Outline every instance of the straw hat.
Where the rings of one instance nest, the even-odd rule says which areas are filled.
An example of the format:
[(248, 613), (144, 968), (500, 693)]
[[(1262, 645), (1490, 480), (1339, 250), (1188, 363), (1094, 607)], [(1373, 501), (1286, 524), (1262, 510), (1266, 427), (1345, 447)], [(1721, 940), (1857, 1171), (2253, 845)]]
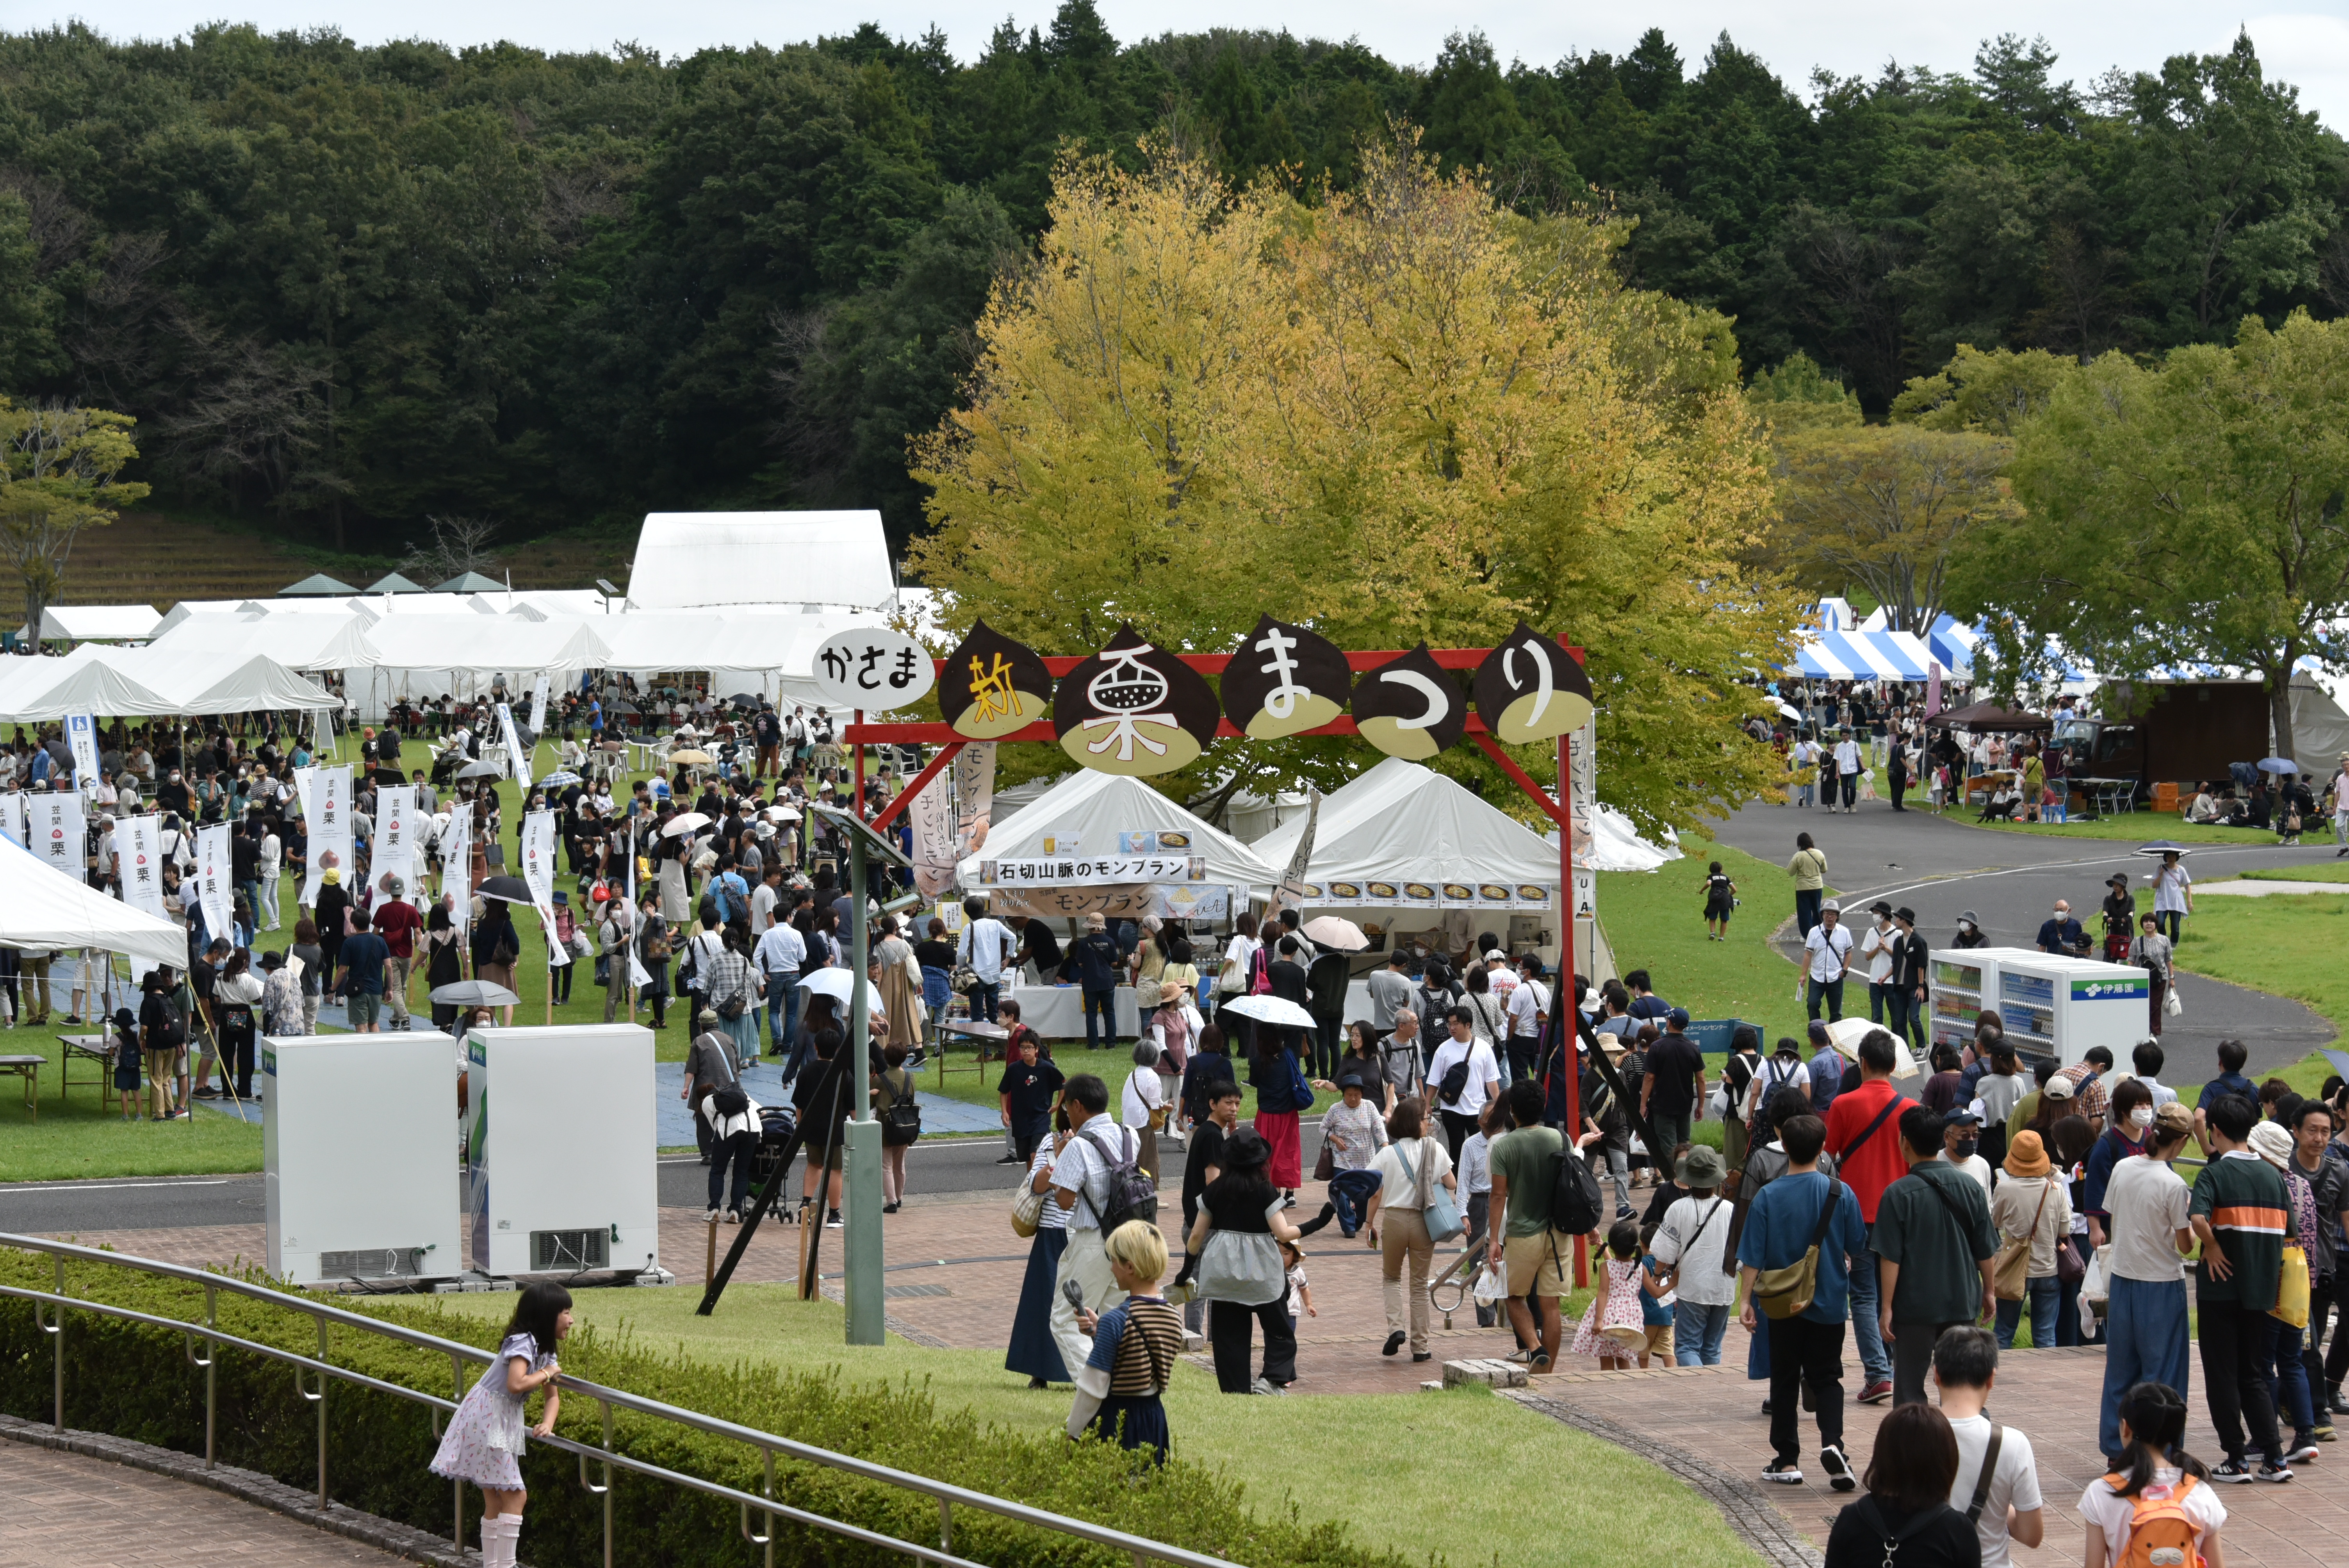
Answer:
[(2050, 1173), (2052, 1167), (2039, 1133), (2033, 1130), (2025, 1130), (2018, 1133), (2013, 1140), (2003, 1163), (2003, 1169), (2009, 1176), (2019, 1178), (2044, 1177)]

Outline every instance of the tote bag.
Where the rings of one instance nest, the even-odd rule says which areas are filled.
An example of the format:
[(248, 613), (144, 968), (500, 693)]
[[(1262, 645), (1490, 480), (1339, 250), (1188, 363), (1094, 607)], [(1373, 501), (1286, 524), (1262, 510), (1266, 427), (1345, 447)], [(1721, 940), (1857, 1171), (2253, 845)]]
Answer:
[(1287, 1288), (1286, 1274), (1276, 1242), (1268, 1233), (1212, 1231), (1206, 1244), (1195, 1277), (1197, 1298), (1259, 1306), (1280, 1299)]

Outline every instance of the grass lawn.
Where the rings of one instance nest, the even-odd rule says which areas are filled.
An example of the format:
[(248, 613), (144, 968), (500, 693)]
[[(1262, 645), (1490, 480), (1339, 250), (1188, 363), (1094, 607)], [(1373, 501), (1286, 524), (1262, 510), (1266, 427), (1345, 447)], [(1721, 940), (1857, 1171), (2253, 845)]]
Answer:
[(2292, 882), (2349, 884), (2349, 863), (2328, 857), (2314, 864), (2287, 867), (2256, 868), (2240, 873), (2242, 880)]
[[(1493, 1529), (1473, 1499), (1541, 1497), (1542, 1528), (1514, 1536), (1506, 1559), (1512, 1564), (1613, 1568), (1633, 1563), (1754, 1563), (1758, 1559), (1711, 1508), (1662, 1470), (1484, 1390), (1370, 1396), (1298, 1394), (1232, 1407), (1206, 1371), (1182, 1362), (1165, 1400), (1178, 1455), (1248, 1478), (1251, 1505), (1266, 1516), (1294, 1509), (1306, 1522), (1343, 1521), (1361, 1538), (1416, 1560), (1467, 1564), (1492, 1557)], [(839, 1305), (799, 1302), (789, 1285), (733, 1286), (712, 1319), (693, 1315), (700, 1293), (683, 1288), (579, 1293), (579, 1321), (719, 1364), (764, 1363), (801, 1369), (837, 1368), (852, 1383), (917, 1381), (946, 1408), (968, 1409), (983, 1423), (1030, 1434), (1056, 1429), (1067, 1416), (1068, 1392), (1033, 1393), (1003, 1368), (1000, 1352), (926, 1349), (895, 1340), (881, 1347), (846, 1347)], [(494, 1320), (512, 1313), (512, 1296), (461, 1295), (433, 1298), (440, 1307)], [(1333, 1462), (1332, 1434), (1343, 1432), (1344, 1462)]]
[[(2342, 942), (2349, 935), (2349, 895), (2313, 894), (2281, 898), (2212, 898), (2198, 902), (2195, 913), (2185, 922), (2176, 961), (2189, 971), (2302, 1001), (2345, 1033), (2349, 1033), (2349, 977), (2338, 962)], [(2255, 1080), (2281, 1075), (2302, 1094), (2313, 1093), (2334, 1069), (2324, 1056), (2313, 1052), (2294, 1064), (2253, 1059), (2246, 1070)]]
[(2184, 823), (2175, 813), (2139, 812), (2064, 823), (1975, 823), (1972, 810), (1962, 813), (1952, 810), (1948, 819), (1986, 831), (2027, 834), (2092, 841), (2122, 841), (2135, 843), (2168, 840), (2191, 844), (2274, 844), (2277, 836), (2271, 830)]
[(77, 1059), (72, 1094), (60, 1102), (57, 1028), (39, 1030), (21, 1026), (0, 1037), (0, 1052), (43, 1055), (37, 1123), (26, 1109), (14, 1079), (0, 1087), (0, 1181), (55, 1181), (97, 1177), (245, 1172), (261, 1168), (262, 1128), (200, 1107), (191, 1119), (184, 1122), (123, 1121), (118, 1096), (109, 1085), (101, 1097), (88, 1081), (104, 1069), (85, 1059)]

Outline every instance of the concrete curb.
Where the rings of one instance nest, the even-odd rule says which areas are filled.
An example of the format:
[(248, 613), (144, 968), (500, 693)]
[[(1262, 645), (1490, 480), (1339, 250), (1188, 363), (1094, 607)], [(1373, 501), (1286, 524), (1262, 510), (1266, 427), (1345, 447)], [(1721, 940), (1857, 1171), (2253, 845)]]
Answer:
[(108, 1435), (68, 1429), (61, 1434), (48, 1425), (0, 1415), (0, 1439), (104, 1460), (212, 1490), (407, 1560), (438, 1568), (480, 1568), (479, 1553), (457, 1551), (447, 1538), (336, 1504), (320, 1510), (314, 1495), (257, 1472), (223, 1465), (206, 1470), (202, 1458)]
[(1617, 1446), (1673, 1474), (1716, 1505), (1732, 1530), (1775, 1568), (1823, 1568), (1824, 1556), (1768, 1499), (1761, 1485), (1547, 1394), (1517, 1389), (1495, 1389), (1495, 1393)]

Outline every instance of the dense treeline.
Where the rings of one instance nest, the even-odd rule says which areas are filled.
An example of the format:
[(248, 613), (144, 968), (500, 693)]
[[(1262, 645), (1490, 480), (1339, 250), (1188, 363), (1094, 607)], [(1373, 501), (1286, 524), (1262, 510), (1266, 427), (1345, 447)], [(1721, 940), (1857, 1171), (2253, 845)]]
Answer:
[(1628, 55), (1504, 67), (1481, 37), (1454, 37), (1429, 68), (1396, 67), (1357, 45), (1221, 33), (1119, 44), (1087, 0), (1068, 0), (1048, 30), (1000, 29), (972, 65), (956, 63), (939, 35), (895, 41), (873, 27), (794, 47), (572, 56), (208, 28), (168, 44), (114, 44), (80, 28), (0, 36), (0, 391), (93, 402), (139, 418), (142, 478), (180, 502), (275, 512), (355, 547), (403, 538), (426, 513), (467, 512), (520, 535), (663, 507), (879, 504), (900, 537), (921, 521), (905, 442), (936, 425), (978, 358), (972, 327), (999, 272), (1033, 252), (1061, 150), (1071, 142), (1139, 168), (1141, 140), (1156, 131), (1241, 179), (1275, 167), (1304, 194), (1356, 180), (1362, 143), (1407, 119), (1446, 166), (1484, 165), (1514, 205), (1638, 220), (1618, 253), (1631, 283), (1732, 315), (1747, 372), (1806, 352), (1880, 415), (1909, 378), (1938, 369), (1961, 343), (2084, 356), (2230, 339), (2243, 315), (2338, 315), (2349, 301), (2344, 144), (2262, 73), (2250, 46), (2076, 88), (2043, 47), (2000, 39), (1961, 77), (1890, 67), (1874, 81), (1815, 79), (1800, 93), (1723, 36), (1692, 64), (1655, 31)]

